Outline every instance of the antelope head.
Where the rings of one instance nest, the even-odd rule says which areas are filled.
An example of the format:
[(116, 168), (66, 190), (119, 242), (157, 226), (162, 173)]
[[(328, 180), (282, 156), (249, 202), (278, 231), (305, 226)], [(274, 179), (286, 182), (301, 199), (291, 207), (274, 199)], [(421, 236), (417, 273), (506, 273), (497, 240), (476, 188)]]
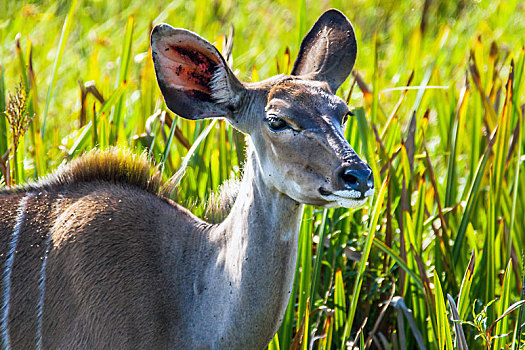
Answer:
[(345, 138), (343, 130), (350, 111), (345, 102), (334, 94), (351, 72), (355, 62), (357, 49), (354, 31), (350, 22), (342, 13), (336, 10), (329, 10), (322, 15), (303, 39), (298, 56), (290, 75), (279, 75), (258, 83), (241, 83), (235, 76), (218, 50), (206, 40), (187, 30), (174, 28), (165, 24), (158, 25), (152, 33), (151, 44), (157, 79), (167, 105), (171, 110), (183, 118), (195, 119), (223, 117), (239, 130), (249, 135), (253, 155), (264, 183), (269, 188), (285, 195), (300, 203), (329, 207), (354, 207), (362, 204), (374, 191), (373, 175), (369, 166), (361, 160)]

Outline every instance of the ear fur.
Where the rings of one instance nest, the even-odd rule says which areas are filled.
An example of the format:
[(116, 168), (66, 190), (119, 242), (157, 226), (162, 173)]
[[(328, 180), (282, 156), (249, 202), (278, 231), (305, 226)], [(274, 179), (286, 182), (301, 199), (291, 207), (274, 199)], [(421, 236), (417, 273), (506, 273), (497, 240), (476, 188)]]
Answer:
[(180, 116), (187, 119), (197, 119), (219, 117), (225, 117), (231, 120), (235, 118), (234, 113), (244, 92), (244, 88), (231, 71), (223, 57), (211, 43), (194, 33), (184, 29), (174, 28), (166, 24), (160, 24), (155, 27), (151, 35), (151, 46), (154, 65), (158, 83), (168, 108)]
[(353, 28), (349, 20), (338, 10), (332, 9), (323, 13), (304, 38), (301, 44), (298, 56), (294, 64), (291, 75), (302, 76), (309, 79), (324, 81), (327, 82), (332, 92), (335, 93), (339, 87), (349, 75), (354, 65), (357, 53), (357, 45)]

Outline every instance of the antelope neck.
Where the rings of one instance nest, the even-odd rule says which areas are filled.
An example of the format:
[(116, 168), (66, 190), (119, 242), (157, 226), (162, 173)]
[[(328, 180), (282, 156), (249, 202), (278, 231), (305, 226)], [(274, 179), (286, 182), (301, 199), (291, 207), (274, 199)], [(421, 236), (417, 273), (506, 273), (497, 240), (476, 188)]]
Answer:
[[(266, 185), (263, 180), (263, 171), (253, 146), (249, 146), (247, 160), (239, 194), (228, 217), (220, 224), (211, 228), (205, 241), (205, 249), (206, 259), (198, 259), (202, 262), (200, 278), (194, 282), (194, 299), (192, 304), (200, 310), (192, 314), (200, 319), (193, 324), (203, 325), (203, 319), (207, 321), (205, 327), (213, 332), (199, 332), (199, 336), (205, 344), (202, 334), (217, 338), (207, 339), (220, 348), (235, 348), (267, 343), (278, 329), (283, 317), (291, 293), (297, 257), (297, 248), (298, 234), (304, 206), (289, 197)], [(249, 338), (253, 343), (243, 343)]]

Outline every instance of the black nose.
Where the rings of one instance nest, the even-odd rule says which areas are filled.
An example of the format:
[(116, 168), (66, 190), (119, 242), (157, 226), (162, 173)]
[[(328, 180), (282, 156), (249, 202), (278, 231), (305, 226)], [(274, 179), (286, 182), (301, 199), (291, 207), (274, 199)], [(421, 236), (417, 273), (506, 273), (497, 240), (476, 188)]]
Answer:
[(355, 167), (344, 167), (341, 175), (344, 184), (347, 189), (359, 191), (363, 195), (369, 190), (374, 188), (374, 182), (372, 172), (368, 165), (364, 168), (360, 168), (356, 169)]

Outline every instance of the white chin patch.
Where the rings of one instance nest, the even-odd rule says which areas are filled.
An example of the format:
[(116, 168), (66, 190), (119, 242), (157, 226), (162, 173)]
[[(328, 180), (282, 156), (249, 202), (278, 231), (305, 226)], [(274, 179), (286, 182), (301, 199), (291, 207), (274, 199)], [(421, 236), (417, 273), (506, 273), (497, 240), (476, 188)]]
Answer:
[(336, 199), (338, 206), (348, 208), (353, 208), (361, 206), (366, 202), (367, 198), (360, 199), (344, 198), (340, 198)]
[(369, 189), (365, 194), (365, 198), (361, 198), (361, 193), (357, 191), (353, 190), (337, 191), (323, 198), (331, 201), (331, 203), (324, 206), (328, 208), (338, 207), (353, 208), (358, 207), (364, 205), (368, 198), (374, 194), (374, 189)]

